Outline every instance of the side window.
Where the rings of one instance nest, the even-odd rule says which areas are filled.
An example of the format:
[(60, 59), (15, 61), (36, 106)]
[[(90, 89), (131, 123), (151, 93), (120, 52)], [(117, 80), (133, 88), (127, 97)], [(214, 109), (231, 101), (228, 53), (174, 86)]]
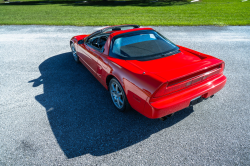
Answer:
[(90, 44), (95, 47), (98, 48), (99, 48), (98, 41), (99, 43), (99, 38), (97, 37), (98, 38), (94, 38), (91, 42)]
[(88, 44), (95, 49), (101, 52), (105, 51), (104, 50), (104, 46), (107, 40), (107, 37), (105, 36), (97, 36), (99, 37), (94, 37), (89, 39), (88, 42), (89, 40)]
[(104, 46), (107, 40), (107, 37), (105, 36), (101, 36), (103, 37), (100, 37), (99, 41), (99, 45), (102, 50), (104, 51), (103, 48), (104, 50)]

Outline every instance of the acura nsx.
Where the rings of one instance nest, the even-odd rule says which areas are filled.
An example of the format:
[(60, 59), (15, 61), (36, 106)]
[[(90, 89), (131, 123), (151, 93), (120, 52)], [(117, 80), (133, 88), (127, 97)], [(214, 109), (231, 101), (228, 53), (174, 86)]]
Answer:
[(104, 28), (93, 33), (75, 36), (70, 41), (70, 46), (72, 50), (74, 60), (83, 64), (110, 93), (111, 101), (119, 111), (124, 111), (130, 109), (131, 107), (148, 118), (160, 118), (165, 117), (185, 108), (193, 105), (211, 97), (223, 88), (226, 82), (226, 78), (223, 73), (225, 65), (224, 61), (209, 55), (204, 54), (178, 45), (176, 45), (158, 32), (151, 28), (141, 28), (137, 25), (121, 25), (117, 26), (112, 26)]

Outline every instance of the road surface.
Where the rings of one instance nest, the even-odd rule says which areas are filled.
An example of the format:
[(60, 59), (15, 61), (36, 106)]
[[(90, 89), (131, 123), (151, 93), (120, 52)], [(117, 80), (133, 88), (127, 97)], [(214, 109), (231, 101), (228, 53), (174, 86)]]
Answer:
[(101, 27), (49, 26), (41, 26), (30, 25), (26, 26), (0, 26), (0, 165), (133, 165), (250, 165), (250, 92), (250, 26), (233, 26), (221, 27), (207, 26), (185, 27), (153, 27), (173, 42), (180, 45), (223, 59), (226, 63), (225, 74), (228, 79), (226, 86), (212, 98), (190, 108), (179, 111), (174, 116), (163, 122), (158, 119), (150, 120), (135, 111), (123, 113), (117, 111), (112, 104), (109, 94), (84, 66), (74, 62), (69, 45), (69, 41), (72, 36), (92, 32)]

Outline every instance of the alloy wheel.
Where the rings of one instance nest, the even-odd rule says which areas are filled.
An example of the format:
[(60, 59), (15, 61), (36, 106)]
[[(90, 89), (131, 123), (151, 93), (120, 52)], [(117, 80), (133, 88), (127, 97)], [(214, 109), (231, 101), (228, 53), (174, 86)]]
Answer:
[(111, 84), (110, 91), (111, 97), (113, 101), (113, 102), (118, 109), (122, 109), (124, 105), (125, 94), (123, 92), (122, 87), (115, 82), (112, 82)]
[(72, 43), (71, 47), (73, 55), (74, 60), (77, 62), (79, 61), (76, 51), (76, 50), (73, 43)]

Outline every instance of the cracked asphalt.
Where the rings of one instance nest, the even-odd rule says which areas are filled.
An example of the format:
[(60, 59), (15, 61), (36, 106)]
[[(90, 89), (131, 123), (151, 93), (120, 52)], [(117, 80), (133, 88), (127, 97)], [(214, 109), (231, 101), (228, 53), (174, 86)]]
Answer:
[(153, 27), (173, 42), (180, 45), (223, 59), (226, 63), (225, 74), (228, 79), (226, 86), (212, 98), (196, 105), (192, 108), (187, 108), (177, 112), (174, 116), (163, 122), (158, 119), (148, 119), (135, 111), (124, 113), (118, 112), (112, 104), (109, 94), (84, 66), (74, 62), (69, 45), (69, 41), (72, 36), (92, 32), (100, 27), (47, 26), (26, 25), (28, 26), (0, 26), (0, 165), (116, 165), (229, 165), (250, 165), (250, 90), (250, 26), (233, 26), (219, 27), (207, 26), (185, 27)]

